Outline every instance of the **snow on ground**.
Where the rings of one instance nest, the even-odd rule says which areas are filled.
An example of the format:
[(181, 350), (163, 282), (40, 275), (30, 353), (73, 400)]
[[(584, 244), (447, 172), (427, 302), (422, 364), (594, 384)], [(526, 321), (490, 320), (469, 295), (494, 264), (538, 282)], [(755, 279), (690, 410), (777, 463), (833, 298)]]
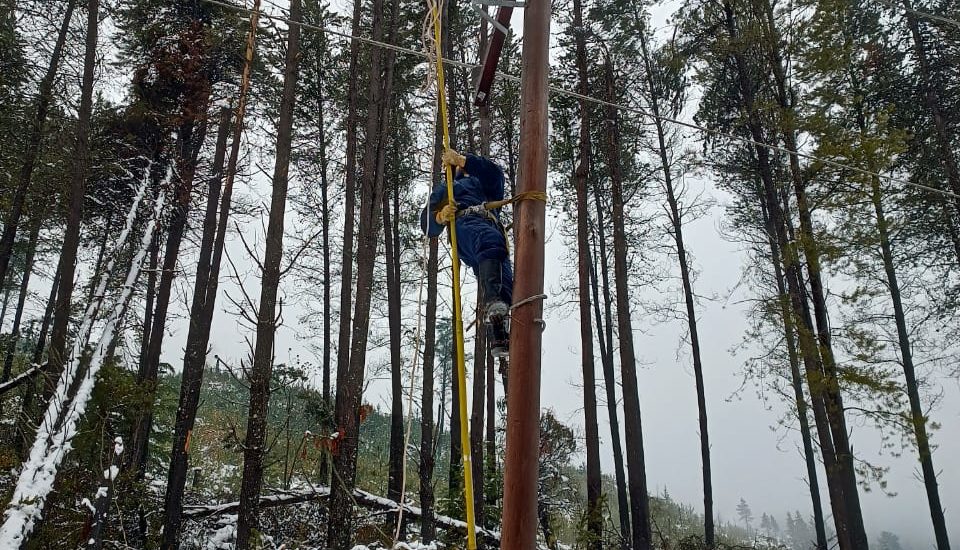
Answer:
[(236, 536), (236, 531), (237, 515), (226, 515), (221, 519), (225, 524), (213, 533), (206, 543), (205, 550), (232, 550), (234, 547), (234, 543)]

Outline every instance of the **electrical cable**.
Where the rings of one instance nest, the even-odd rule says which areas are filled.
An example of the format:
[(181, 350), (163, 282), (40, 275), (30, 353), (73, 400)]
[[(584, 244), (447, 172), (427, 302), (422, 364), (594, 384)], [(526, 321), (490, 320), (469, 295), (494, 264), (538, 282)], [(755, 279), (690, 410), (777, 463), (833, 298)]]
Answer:
[[(809, 161), (871, 177), (956, 199), (960, 199), (960, 195), (948, 190), (938, 188), (897, 177), (853, 166), (840, 162), (797, 151), (793, 151), (785, 147), (758, 141), (719, 130), (712, 129), (671, 117), (652, 113), (642, 108), (611, 102), (555, 86), (549, 86), (550, 93), (573, 98), (658, 120), (706, 134), (723, 137), (742, 144), (765, 148), (782, 153), (799, 157)], [(429, 53), (335, 30), (330, 28), (306, 23), (298, 23), (284, 17), (262, 13), (261, 17), (291, 24), (298, 24), (305, 28), (315, 30), (350, 40), (356, 40), (373, 46), (423, 58), (429, 61), (433, 58)], [(249, 9), (217, 0), (200, 0), (206, 3), (249, 14)], [(443, 58), (444, 64), (472, 70), (476, 65)], [(522, 77), (503, 73), (498, 71), (497, 76), (509, 81), (520, 82)], [(882, 3), (887, 0), (875, 0)], [(960, 20), (956, 24), (960, 27)]]

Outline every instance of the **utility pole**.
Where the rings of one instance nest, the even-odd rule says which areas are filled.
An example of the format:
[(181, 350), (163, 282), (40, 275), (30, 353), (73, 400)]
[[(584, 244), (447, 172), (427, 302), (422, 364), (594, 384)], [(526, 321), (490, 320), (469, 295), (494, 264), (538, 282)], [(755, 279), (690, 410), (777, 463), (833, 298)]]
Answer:
[[(536, 548), (539, 438), (540, 380), (543, 318), (545, 202), (536, 199), (517, 202), (515, 225), (516, 231), (516, 272), (510, 348), (509, 390), (507, 398), (507, 414), (502, 549)], [(520, 170), (518, 193), (546, 190), (548, 150), (548, 89), (550, 10), (550, 0), (529, 0), (525, 5), (522, 60), (520, 140), (519, 164)]]

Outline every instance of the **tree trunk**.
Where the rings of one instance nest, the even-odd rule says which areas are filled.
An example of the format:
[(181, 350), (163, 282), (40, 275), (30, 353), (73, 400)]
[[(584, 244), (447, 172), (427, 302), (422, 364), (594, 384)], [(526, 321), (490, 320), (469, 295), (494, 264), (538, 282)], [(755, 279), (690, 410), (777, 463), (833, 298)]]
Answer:
[[(149, 450), (149, 441), (152, 428), (153, 407), (163, 341), (166, 331), (167, 316), (180, 248), (186, 229), (190, 206), (198, 152), (204, 140), (205, 122), (197, 129), (193, 120), (188, 119), (180, 125), (178, 136), (178, 151), (179, 179), (176, 190), (173, 213), (170, 223), (163, 258), (163, 263), (155, 301), (156, 305), (151, 322), (151, 332), (143, 368), (138, 374), (138, 382), (150, 397), (143, 410), (135, 421), (131, 444), (131, 453), (127, 460), (134, 469), (136, 479), (141, 479), (145, 471)], [(205, 104), (200, 110), (206, 111)]]
[[(74, 10), (77, 4), (76, 0), (69, 0), (45, 74), (39, 85), (38, 96), (35, 113), (30, 127), (22, 164), (14, 193), (0, 239), (0, 281), (6, 280), (17, 231), (41, 145), (48, 111), (53, 94), (53, 87), (58, 71)], [(72, 182), (81, 175), (85, 177), (86, 165), (90, 159), (78, 157), (82, 147), (87, 148), (86, 134), (90, 116), (89, 107), (84, 123), (83, 112), (79, 112), (77, 144), (75, 152), (78, 156), (74, 160)], [(81, 110), (83, 106), (84, 95), (89, 89), (89, 94), (92, 99), (93, 72), (90, 73), (88, 88), (85, 70), (81, 93)], [(92, 34), (94, 45), (96, 41), (96, 31)], [(83, 141), (81, 145), (81, 133)]]
[(121, 464), (123, 449), (122, 439), (118, 436), (114, 441), (114, 445), (110, 452), (111, 460), (110, 469), (106, 471), (100, 484), (94, 500), (94, 511), (90, 527), (90, 532), (85, 546), (86, 550), (101, 550), (103, 542), (102, 538), (103, 532), (109, 513), (109, 509), (113, 494), (117, 472)]
[[(345, 126), (345, 156), (344, 219), (343, 242), (341, 262), (341, 289), (339, 315), (339, 328), (337, 362), (337, 396), (341, 393), (341, 381), (345, 379), (349, 365), (350, 343), (352, 324), (353, 263), (355, 250), (354, 243), (354, 232), (356, 205), (357, 149), (357, 135), (359, 98), (357, 78), (349, 78), (347, 85), (348, 111)], [(360, 41), (352, 40), (350, 46), (349, 74), (356, 75), (360, 70), (359, 49)], [(362, 17), (362, 0), (354, 0), (351, 34), (355, 36), (359, 36)], [(372, 89), (374, 83), (368, 83)]]
[(37, 341), (33, 351), (32, 364), (40, 364), (43, 359), (43, 355), (46, 349), (46, 341), (51, 324), (56, 301), (56, 296), (59, 290), (60, 277), (59, 260), (58, 267), (54, 276), (44, 313)]
[[(30, 443), (29, 435), (35, 424), (33, 420), (33, 402), (36, 396), (36, 381), (34, 376), (27, 384), (23, 393), (23, 398), (17, 423), (17, 436), (15, 444), (18, 454), (23, 459), (27, 459), (23, 454)], [(46, 347), (46, 341), (54, 310), (59, 284), (60, 271), (59, 266), (55, 273), (46, 305), (37, 341), (35, 345), (31, 365), (41, 365)]]
[[(617, 316), (620, 349), (627, 458), (627, 482), (630, 501), (633, 546), (635, 550), (650, 550), (651, 544), (649, 498), (647, 490), (642, 430), (629, 292), (627, 257), (627, 244), (624, 226), (625, 221), (620, 154), (620, 143), (618, 115), (615, 109), (607, 107), (607, 119), (609, 124), (608, 139), (608, 163), (612, 185), (614, 254)], [(614, 80), (613, 69), (608, 59), (605, 69), (607, 92), (610, 101), (614, 101)]]
[[(590, 114), (587, 102), (581, 99), (579, 103), (580, 113), (579, 154), (574, 174), (577, 205), (578, 281), (578, 295), (580, 323), (581, 360), (583, 380), (584, 423), (586, 455), (587, 507), (586, 511), (587, 549), (601, 550), (603, 540), (602, 485), (599, 446), (599, 435), (590, 296), (590, 267), (588, 184), (592, 160)], [(575, 41), (579, 93), (585, 95), (589, 94), (586, 42), (586, 30), (583, 23), (583, 10), (581, 0), (573, 0), (572, 31)]]
[[(366, 137), (360, 207), (360, 220), (356, 253), (357, 269), (357, 288), (348, 364), (342, 376), (338, 376), (335, 414), (340, 440), (338, 452), (334, 458), (334, 468), (337, 481), (332, 488), (327, 545), (334, 550), (348, 550), (352, 538), (353, 509), (350, 493), (355, 486), (357, 456), (359, 440), (359, 412), (362, 396), (373, 282), (379, 236), (380, 211), (384, 185), (384, 161), (386, 153), (395, 55), (392, 51), (385, 52), (378, 47), (371, 50), (368, 109), (365, 135)], [(372, 35), (374, 40), (384, 40), (383, 22), (384, 10), (383, 0), (375, 0), (373, 7)], [(398, 8), (397, 0), (393, 0), (391, 8), (390, 39), (394, 38)]]
[(88, 303), (94, 299), (94, 293), (96, 289), (96, 283), (99, 279), (107, 247), (112, 230), (112, 226), (113, 222), (111, 213), (108, 211), (101, 240), (91, 279), (89, 283), (89, 287), (86, 299)]
[(226, 146), (229, 135), (231, 114), (229, 107), (221, 107), (212, 177), (210, 178), (207, 202), (193, 294), (179, 401), (175, 423), (164, 505), (164, 524), (161, 548), (178, 548), (182, 506), (182, 498), (187, 476), (190, 436), (195, 420), (201, 387), (211, 321), (204, 316), (207, 300), (212, 300), (216, 297), (208, 295), (211, 268), (210, 263), (217, 225), (217, 208), (220, 195)]
[[(223, 165), (229, 135), (231, 112), (226, 108), (222, 109), (205, 221), (187, 341), (181, 387), (180, 403), (177, 414), (165, 502), (165, 526), (161, 545), (162, 549), (179, 547), (179, 531), (181, 523), (183, 493), (186, 481), (190, 438), (198, 409), (203, 373), (218, 292), (219, 276), (232, 200), (232, 195), (243, 132), (252, 63), (254, 58), (260, 5), (258, 1), (254, 3), (251, 15), (236, 111), (233, 123), (233, 138), (225, 172)], [(219, 196), (219, 214), (217, 218), (217, 200)]]
[[(475, 325), (476, 335), (474, 361), (473, 398), (470, 427), (471, 460), (474, 495), (474, 513), (478, 527), (488, 527), (485, 516), (485, 507), (487, 502), (485, 477), (489, 473), (484, 456), (485, 452), (490, 452), (484, 446), (485, 434), (484, 423), (494, 424), (494, 417), (490, 414), (485, 420), (489, 379), (486, 369), (492, 369), (494, 359), (487, 351), (485, 324), (481, 322), (484, 315), (483, 305), (487, 299), (482, 296), (482, 289), (478, 283), (478, 304)], [(489, 157), (491, 144), (491, 123), (488, 101), (477, 110), (479, 133), (479, 151), (482, 156)], [(486, 19), (481, 18), (480, 32), (478, 48), (478, 59), (482, 59), (487, 47), (488, 36)], [(473, 82), (470, 74), (465, 74), (465, 85), (462, 89), (467, 95), (465, 103), (469, 107), (472, 103), (469, 98), (473, 91)], [(483, 548), (485, 543), (481, 540), (477, 540), (478, 548)], [(481, 7), (486, 13), (487, 7)]]
[[(488, 352), (484, 329), (483, 316), (483, 307), (485, 299), (478, 286), (477, 312), (475, 324), (475, 339), (474, 368), (472, 384), (472, 395), (470, 427), (471, 462), (473, 485), (474, 512), (477, 524), (483, 528), (484, 506), (485, 501), (484, 494), (484, 421), (486, 389), (486, 371)], [(483, 548), (483, 541), (477, 540), (478, 548)]]
[[(387, 498), (397, 502), (401, 501), (401, 487), (403, 479), (403, 469), (405, 441), (403, 414), (403, 386), (402, 382), (403, 362), (401, 351), (402, 328), (401, 323), (400, 245), (399, 234), (399, 218), (391, 213), (391, 192), (384, 192), (382, 199), (382, 212), (384, 240), (387, 295), (388, 307), (389, 341), (391, 365), (391, 412)], [(393, 189), (394, 197), (399, 190)]]
[(148, 269), (147, 286), (145, 290), (145, 296), (144, 315), (142, 323), (142, 332), (138, 366), (138, 375), (142, 376), (146, 371), (146, 362), (149, 349), (149, 339), (152, 332), (152, 325), (160, 260), (159, 255), (161, 237), (159, 223), (151, 243), (149, 252), (150, 256)]
[[(859, 515), (859, 505), (851, 505), (850, 500), (856, 499), (856, 473), (846, 467), (846, 460), (852, 461), (852, 456), (844, 445), (847, 437), (842, 407), (837, 407), (838, 392), (830, 392), (829, 385), (839, 389), (836, 378), (827, 365), (828, 359), (822, 356), (822, 351), (828, 354), (829, 334), (822, 334), (824, 326), (819, 325), (816, 333), (805, 300), (805, 292), (795, 247), (788, 246), (789, 241), (786, 235), (786, 218), (781, 206), (769, 161), (769, 150), (761, 145), (765, 139), (755, 106), (755, 94), (742, 54), (734, 51), (732, 55), (737, 67), (738, 83), (743, 109), (748, 117), (747, 125), (755, 144), (756, 161), (764, 189), (765, 199), (770, 216), (771, 233), (776, 232), (782, 253), (789, 254), (784, 258), (794, 313), (802, 317), (798, 330), (820, 439), (840, 548), (867, 548), (867, 542), (857, 535), (856, 520), (851, 518), (855, 511)], [(738, 38), (733, 8), (728, 0), (723, 5), (727, 30), (732, 39)], [(821, 302), (815, 306), (825, 318), (825, 303)], [(813, 339), (815, 334), (820, 338), (820, 347)], [(854, 495), (849, 495), (851, 477)], [(815, 268), (811, 273), (820, 273)], [(811, 286), (817, 286), (811, 279)]]
[(47, 367), (44, 371), (46, 378), (44, 394), (44, 402), (51, 396), (64, 365), (72, 296), (83, 209), (83, 200), (90, 163), (89, 138), (92, 107), (98, 33), (99, 0), (88, 0), (88, 13), (83, 74), (70, 184), (67, 201), (68, 207), (66, 228), (64, 232), (60, 263), (60, 282), (55, 309)]
[[(0, 304), (0, 328), (4, 324), (6, 313), (8, 309), (10, 298), (12, 283), (12, 279), (0, 282), (0, 288), (2, 288), (3, 295), (2, 304)], [(11, 273), (11, 279), (13, 274)]]
[[(755, 149), (757, 168), (763, 184), (764, 206), (767, 218), (767, 233), (775, 237), (786, 276), (787, 288), (792, 308), (791, 315), (796, 318), (795, 326), (807, 379), (822, 458), (826, 475), (839, 546), (842, 549), (855, 548), (850, 541), (848, 509), (833, 439), (827, 405), (827, 396), (821, 359), (815, 337), (815, 333), (796, 247), (791, 245), (796, 239), (791, 238), (792, 224), (786, 215), (777, 196), (767, 149), (758, 145)], [(758, 127), (754, 124), (753, 136), (763, 136)]]
[[(333, 430), (328, 412), (332, 410), (331, 393), (331, 317), (332, 313), (331, 298), (330, 210), (329, 198), (328, 165), (325, 114), (325, 104), (323, 72), (318, 57), (316, 70), (320, 79), (316, 101), (317, 105), (321, 192), (321, 217), (323, 250), (322, 254), (323, 274), (323, 311), (322, 330), (323, 340), (322, 363), (322, 393), (325, 411), (324, 435), (328, 435)], [(329, 455), (323, 454), (321, 458), (320, 473), (321, 482), (329, 485)]]
[(950, 550), (949, 539), (938, 487), (937, 474), (932, 461), (932, 452), (926, 427), (927, 417), (924, 413), (919, 393), (913, 360), (910, 340), (894, 260), (888, 225), (882, 203), (882, 194), (878, 178), (874, 177), (871, 181), (871, 194), (876, 216), (876, 223), (880, 239), (882, 257), (888, 288), (893, 306), (902, 363), (910, 406), (912, 423), (926, 492), (938, 550)]
[(485, 489), (484, 487), (486, 517), (482, 518), (482, 526), (489, 529), (495, 528), (497, 519), (495, 510), (497, 503), (502, 498), (502, 490), (497, 489), (501, 486), (497, 481), (496, 411), (496, 375), (494, 358), (487, 353), (486, 386), (486, 397), (485, 452)]
[[(806, 263), (822, 364), (827, 379), (828, 411), (840, 475), (844, 485), (844, 497), (848, 510), (848, 518), (852, 544), (857, 548), (867, 548), (869, 544), (863, 523), (853, 456), (846, 424), (838, 375), (832, 347), (827, 307), (820, 266), (820, 256), (806, 193), (806, 185), (797, 154), (790, 154), (789, 159), (790, 170), (800, 223), (800, 236), (799, 241)], [(782, 130), (786, 147), (792, 151), (798, 151), (796, 131), (790, 121), (795, 119), (793, 106), (789, 100), (786, 75), (779, 47), (780, 39), (773, 20), (772, 9), (769, 2), (765, 2), (767, 18), (772, 35), (770, 41), (775, 45), (772, 51), (774, 76), (777, 86), (778, 103), (787, 115)]]
[(449, 381), (451, 394), (450, 421), (448, 432), (450, 436), (449, 459), (447, 486), (448, 509), (445, 514), (456, 519), (465, 520), (465, 514), (463, 506), (464, 487), (462, 455), (462, 443), (459, 436), (461, 423), (466, 420), (460, 417), (460, 409), (458, 405), (460, 397), (459, 386), (455, 372), (457, 368), (456, 345), (451, 347), (451, 376)]
[[(423, 370), (421, 408), (421, 433), (419, 475), (420, 486), (419, 493), (422, 512), (421, 521), (421, 535), (424, 544), (430, 544), (435, 538), (433, 473), (435, 464), (433, 403), (434, 393), (437, 295), (438, 239), (430, 239), (427, 272), (427, 297), (425, 319), (425, 336), (423, 356)], [(439, 155), (435, 154), (434, 166), (439, 165)]]
[[(607, 262), (604, 226), (605, 220), (601, 206), (599, 186), (594, 185), (594, 197), (596, 206), (600, 264), (602, 272), (603, 296), (602, 301), (599, 293), (596, 261), (591, 263), (591, 282), (597, 326), (597, 334), (600, 351), (611, 436), (611, 444), (613, 452), (620, 533), (621, 550), (628, 550), (631, 539), (630, 512), (626, 485), (625, 472), (618, 413), (618, 400), (616, 394), (617, 383), (614, 365), (612, 342), (612, 316), (609, 277), (609, 267)], [(601, 317), (600, 306), (601, 301), (604, 305), (604, 315)]]
[[(791, 374), (791, 385), (793, 389), (804, 453), (809, 488), (813, 511), (814, 523), (817, 539), (816, 550), (827, 550), (828, 546), (818, 478), (816, 468), (816, 457), (813, 447), (808, 415), (808, 409), (802, 386), (803, 380), (801, 375), (796, 341), (794, 320), (781, 263), (782, 256), (774, 234), (768, 231), (767, 236), (770, 248), (770, 256), (778, 291), (779, 311), (784, 324), (784, 334)], [(764, 207), (764, 218), (769, 228), (769, 215)]]
[(298, 73), (301, 8), (301, 0), (291, 0), (289, 8), (290, 19), (293, 23), (289, 25), (283, 85), (278, 125), (271, 203), (264, 256), (260, 298), (257, 313), (257, 335), (250, 377), (250, 398), (244, 450), (244, 457), (240, 499), (241, 506), (237, 526), (237, 549), (244, 550), (250, 547), (252, 531), (258, 527), (259, 501), (263, 471), (263, 460), (271, 377), (274, 357), (274, 345), (277, 322), (276, 308), (282, 261), (284, 224), (289, 176), (289, 168)]
[[(934, 127), (935, 140), (945, 168), (950, 190), (956, 195), (960, 195), (960, 171), (954, 151), (953, 142), (942, 109), (943, 103), (939, 91), (932, 80), (931, 69), (927, 53), (927, 49), (922, 36), (918, 19), (912, 12), (913, 8), (911, 0), (902, 0), (905, 10), (904, 15), (913, 40), (913, 44), (920, 71), (920, 81), (925, 106), (928, 110)], [(948, 545), (948, 541), (944, 530), (942, 540), (938, 532), (937, 537), (938, 546), (942, 549), (944, 544)], [(953, 199), (957, 217), (960, 216), (960, 196), (955, 196)]]
[[(669, 217), (678, 258), (685, 303), (685, 312), (690, 341), (697, 397), (702, 467), (704, 514), (705, 544), (707, 548), (714, 548), (716, 544), (714, 521), (710, 449), (703, 370), (695, 308), (695, 301), (687, 255), (683, 238), (683, 221), (674, 187), (670, 162), (668, 155), (665, 129), (661, 118), (654, 118), (657, 133), (658, 151), (669, 210)], [(645, 71), (645, 78), (649, 96), (650, 107), (657, 116), (661, 115), (660, 100), (654, 81), (653, 68), (651, 63), (647, 46), (646, 29), (641, 29), (639, 33)]]
[(27, 254), (18, 295), (18, 299), (10, 334), (7, 340), (4, 360), (0, 379), (0, 383), (5, 382), (9, 379), (12, 369), (14, 359), (19, 340), (21, 323), (33, 268), (39, 234), (43, 217), (41, 214), (33, 223), (27, 246)]

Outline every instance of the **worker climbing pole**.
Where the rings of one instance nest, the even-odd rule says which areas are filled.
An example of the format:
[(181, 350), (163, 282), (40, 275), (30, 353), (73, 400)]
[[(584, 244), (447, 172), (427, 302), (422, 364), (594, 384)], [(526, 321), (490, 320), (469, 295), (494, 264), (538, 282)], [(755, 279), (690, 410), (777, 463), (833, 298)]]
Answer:
[[(509, 375), (505, 491), (502, 548), (532, 548), (535, 544), (537, 524), (537, 483), (539, 455), (539, 406), (541, 335), (543, 328), (544, 231), (545, 221), (547, 142), (547, 81), (550, 4), (544, 0), (529, 4), (532, 13), (526, 21), (521, 94), (520, 190), (510, 199), (503, 198), (504, 178), (502, 170), (486, 158), (471, 155), (466, 157), (451, 149), (442, 56), (440, 7), (428, 0), (433, 26), (433, 48), (436, 61), (438, 108), (442, 131), (445, 185), (436, 186), (421, 216), (421, 225), (429, 237), (439, 235), (444, 224), (448, 227), (451, 248), (455, 346), (460, 417), (467, 418), (463, 325), (459, 270), (461, 258), (476, 271), (484, 295), (486, 324), (492, 337), (490, 351), (495, 356), (506, 355), (508, 346), (513, 367)], [(460, 422), (468, 549), (476, 549), (471, 452), (466, 422)], [(515, 221), (520, 283), (514, 287), (506, 234), (499, 220), (499, 208), (517, 203)], [(512, 335), (502, 331), (512, 312)], [(496, 65), (496, 52), (488, 52), (486, 63)], [(458, 244), (458, 229), (466, 232), (463, 247)], [(458, 168), (456, 187), (453, 169)]]
[[(501, 549), (528, 549), (536, 547), (539, 438), (540, 381), (543, 317), (545, 202), (528, 199), (518, 204), (515, 217), (516, 243), (516, 272), (510, 345), (509, 391), (507, 395), (507, 412), (503, 520), (501, 536)], [(525, 4), (522, 59), (519, 177), (518, 189), (521, 193), (546, 192), (548, 144), (548, 85), (550, 10), (550, 0), (528, 0)]]
[[(467, 550), (477, 550), (476, 529), (474, 509), (472, 467), (470, 442), (466, 421), (467, 415), (464, 344), (461, 297), (460, 292), (460, 274), (457, 241), (456, 223), (449, 223), (448, 227), (451, 245), (455, 346), (457, 362), (457, 381), (459, 393), (460, 431), (464, 480), (464, 492), (467, 529)], [(439, 117), (441, 121), (443, 146), (445, 151), (450, 149), (450, 140), (447, 107), (445, 93), (445, 82), (441, 43), (441, 22), (439, 5), (431, 3), (432, 16), (434, 31), (434, 47), (437, 76), (436, 80)], [(445, 161), (444, 167), (448, 204), (455, 205), (454, 196), (453, 166)]]

